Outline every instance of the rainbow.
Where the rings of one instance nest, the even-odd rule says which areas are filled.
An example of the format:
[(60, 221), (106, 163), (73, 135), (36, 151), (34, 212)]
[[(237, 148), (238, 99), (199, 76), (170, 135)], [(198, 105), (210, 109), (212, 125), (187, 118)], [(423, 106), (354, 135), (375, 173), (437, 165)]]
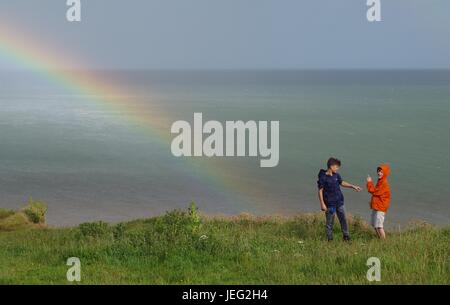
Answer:
[[(131, 125), (136, 126), (169, 151), (172, 137), (168, 128), (174, 121), (161, 105), (152, 101), (151, 111), (139, 111), (139, 107), (127, 90), (115, 82), (106, 82), (96, 74), (91, 72), (87, 69), (75, 70), (61, 70), (61, 67), (73, 66), (80, 67), (85, 66), (80, 61), (76, 62), (72, 59), (62, 57), (63, 52), (57, 53), (47, 47), (42, 49), (42, 41), (34, 41), (30, 35), (18, 31), (17, 26), (13, 29), (2, 24), (0, 28), (0, 58), (4, 58), (20, 68), (32, 71), (40, 76), (53, 82), (69, 91), (86, 96), (92, 102), (121, 113)], [(222, 161), (210, 159), (204, 162), (198, 158), (185, 158), (185, 162), (193, 172), (210, 187), (227, 196), (235, 207), (242, 211), (252, 207), (252, 210), (264, 210), (263, 198), (267, 200), (267, 194), (254, 188), (251, 192), (234, 179), (234, 175), (230, 173), (229, 166), (225, 166)], [(254, 197), (260, 197), (261, 201)]]

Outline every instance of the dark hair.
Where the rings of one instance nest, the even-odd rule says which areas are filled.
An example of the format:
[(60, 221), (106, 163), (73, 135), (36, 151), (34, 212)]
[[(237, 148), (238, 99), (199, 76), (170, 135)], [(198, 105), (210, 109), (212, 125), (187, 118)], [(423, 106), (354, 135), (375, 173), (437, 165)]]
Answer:
[(341, 165), (341, 161), (339, 159), (332, 157), (328, 159), (327, 163), (327, 167), (329, 168), (334, 165), (342, 166)]

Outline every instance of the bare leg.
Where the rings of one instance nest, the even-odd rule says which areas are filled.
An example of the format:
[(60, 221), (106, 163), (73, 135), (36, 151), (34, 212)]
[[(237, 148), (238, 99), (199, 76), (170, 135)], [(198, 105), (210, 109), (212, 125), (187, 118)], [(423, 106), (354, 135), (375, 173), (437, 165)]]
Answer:
[(377, 232), (379, 236), (379, 238), (385, 240), (383, 239), (387, 239), (386, 238), (385, 232), (383, 228), (377, 228)]
[(386, 238), (384, 229), (382, 228), (377, 228), (375, 229), (377, 234), (377, 235), (379, 239), (384, 239)]
[(382, 238), (380, 236), (379, 230), (378, 232), (378, 228), (374, 228), (375, 231), (378, 238)]

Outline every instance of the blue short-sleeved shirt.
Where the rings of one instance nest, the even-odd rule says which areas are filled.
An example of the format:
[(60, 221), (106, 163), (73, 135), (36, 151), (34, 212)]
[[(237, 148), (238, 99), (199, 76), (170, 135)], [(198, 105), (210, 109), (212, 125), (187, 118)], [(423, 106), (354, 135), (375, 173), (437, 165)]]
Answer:
[(323, 196), (325, 204), (329, 207), (341, 207), (344, 203), (344, 197), (342, 192), (340, 186), (343, 180), (341, 176), (336, 173), (330, 176), (326, 174), (326, 171), (322, 169), (318, 175), (318, 179), (317, 184), (319, 189), (323, 189)]

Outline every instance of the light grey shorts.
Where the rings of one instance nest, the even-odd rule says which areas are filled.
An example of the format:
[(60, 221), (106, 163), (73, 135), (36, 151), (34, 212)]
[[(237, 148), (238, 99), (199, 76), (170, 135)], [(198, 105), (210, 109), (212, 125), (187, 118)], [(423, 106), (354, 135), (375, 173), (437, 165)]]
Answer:
[(375, 228), (383, 228), (384, 221), (385, 217), (385, 212), (380, 211), (372, 210), (371, 221), (372, 226)]

